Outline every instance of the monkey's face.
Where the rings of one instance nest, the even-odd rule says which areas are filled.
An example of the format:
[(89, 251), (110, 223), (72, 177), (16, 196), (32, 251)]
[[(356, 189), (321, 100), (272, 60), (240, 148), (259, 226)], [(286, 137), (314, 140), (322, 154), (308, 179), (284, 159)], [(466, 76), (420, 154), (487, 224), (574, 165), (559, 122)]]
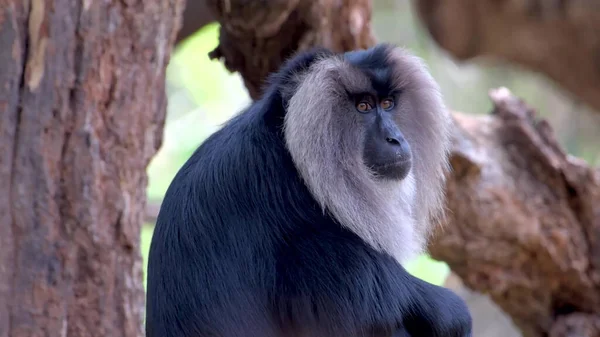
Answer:
[[(401, 49), (388, 45), (382, 45), (371, 49), (351, 51), (333, 56), (326, 55), (315, 61), (304, 72), (294, 75), (297, 83), (291, 87), (285, 122), (286, 144), (305, 180), (315, 186), (326, 186), (325, 179), (340, 181), (345, 179), (351, 185), (370, 185), (374, 180), (417, 181), (423, 190), (426, 182), (436, 182), (446, 161), (446, 150), (448, 146), (448, 125), (449, 117), (441, 99), (438, 86), (419, 59)], [(386, 183), (377, 186), (393, 186)]]
[(407, 176), (412, 166), (412, 156), (410, 144), (404, 136), (397, 122), (397, 116), (396, 101), (399, 95), (393, 93), (387, 95), (367, 94), (352, 95), (356, 111), (360, 116), (360, 123), (363, 129), (362, 146), (364, 163), (378, 178), (401, 180)]
[(449, 167), (447, 157), (450, 144), (451, 118), (444, 105), (438, 85), (428, 72), (422, 60), (401, 48), (383, 44), (367, 50), (352, 51), (341, 54), (324, 54), (310, 60), (310, 65), (290, 75), (293, 85), (289, 85), (289, 100), (285, 101), (284, 134), (286, 146), (302, 179), (322, 208), (328, 210), (337, 220), (357, 233), (375, 247), (381, 247), (400, 261), (415, 256), (423, 246), (425, 233), (443, 206), (444, 173)]

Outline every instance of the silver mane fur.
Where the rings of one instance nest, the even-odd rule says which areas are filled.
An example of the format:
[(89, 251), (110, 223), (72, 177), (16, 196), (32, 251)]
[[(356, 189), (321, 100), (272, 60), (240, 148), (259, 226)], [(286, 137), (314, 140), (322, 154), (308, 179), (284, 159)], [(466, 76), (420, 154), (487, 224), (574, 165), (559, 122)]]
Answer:
[(396, 121), (411, 146), (413, 157), (412, 170), (404, 180), (396, 182), (377, 179), (363, 162), (361, 145), (364, 134), (353, 103), (347, 99), (344, 88), (370, 89), (368, 78), (357, 68), (345, 61), (342, 55), (322, 59), (314, 63), (306, 73), (296, 75), (297, 88), (290, 99), (284, 124), (286, 145), (304, 182), (325, 212), (329, 212), (341, 225), (351, 230), (376, 249), (392, 256), (401, 264), (424, 251), (431, 228), (443, 213), (445, 176), (449, 169), (448, 158), (451, 124), (451, 118), (443, 102), (438, 85), (429, 73), (421, 59), (398, 47), (388, 45), (388, 59), (391, 63), (395, 87), (402, 90), (401, 98), (396, 104)]

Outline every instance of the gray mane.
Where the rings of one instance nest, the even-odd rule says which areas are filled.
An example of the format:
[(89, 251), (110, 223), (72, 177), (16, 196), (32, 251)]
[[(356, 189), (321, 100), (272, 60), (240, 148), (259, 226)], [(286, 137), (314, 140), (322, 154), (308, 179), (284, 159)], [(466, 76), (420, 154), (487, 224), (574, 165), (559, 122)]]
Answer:
[(444, 105), (438, 86), (420, 59), (399, 48), (390, 46), (388, 50), (388, 61), (392, 68), (395, 86), (402, 90), (402, 98), (395, 106), (401, 110), (396, 120), (413, 151), (413, 169), (404, 180), (396, 182), (377, 179), (363, 163), (361, 146), (364, 135), (352, 102), (348, 101), (344, 88), (368, 86), (368, 78), (357, 68), (353, 67), (340, 55), (316, 61), (305, 74), (298, 74), (296, 90), (290, 98), (284, 123), (286, 145), (303, 180), (324, 211), (330, 213), (338, 222), (358, 235), (375, 249), (393, 256), (398, 262), (403, 263), (423, 252), (433, 223), (443, 214), (445, 175), (449, 168), (448, 158), (451, 118)]

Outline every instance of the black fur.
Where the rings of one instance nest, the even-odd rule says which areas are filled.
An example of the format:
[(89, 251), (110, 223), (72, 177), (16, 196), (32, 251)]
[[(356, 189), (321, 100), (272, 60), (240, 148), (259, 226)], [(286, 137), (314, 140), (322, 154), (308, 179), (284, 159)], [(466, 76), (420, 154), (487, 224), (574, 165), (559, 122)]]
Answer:
[(391, 257), (374, 250), (353, 233), (343, 228), (321, 211), (299, 176), (285, 147), (281, 128), (285, 111), (285, 91), (292, 73), (307, 69), (317, 55), (332, 55), (329, 51), (317, 50), (294, 57), (272, 78), (264, 96), (206, 140), (179, 171), (165, 195), (152, 240), (148, 265), (146, 336), (151, 337), (337, 337), (341, 336), (354, 337), (465, 337), (470, 336), (471, 319), (465, 304), (449, 290), (429, 284), (410, 275)]
[(393, 88), (391, 66), (388, 58), (392, 46), (385, 44), (380, 44), (370, 49), (351, 51), (344, 54), (345, 60), (365, 73), (369, 75), (373, 88), (375, 89), (378, 96), (382, 97), (394, 94), (389, 92), (389, 88)]

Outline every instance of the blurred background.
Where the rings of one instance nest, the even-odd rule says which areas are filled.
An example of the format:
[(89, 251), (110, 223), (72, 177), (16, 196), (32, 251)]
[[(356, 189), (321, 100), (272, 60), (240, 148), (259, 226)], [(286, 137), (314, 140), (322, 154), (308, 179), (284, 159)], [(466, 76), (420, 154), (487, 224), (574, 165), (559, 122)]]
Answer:
[[(599, 117), (592, 114), (589, 108), (547, 80), (530, 71), (510, 65), (458, 64), (437, 47), (425, 31), (416, 17), (409, 1), (378, 0), (373, 2), (373, 26), (377, 40), (395, 43), (407, 47), (426, 61), (433, 75), (440, 84), (448, 106), (452, 110), (472, 114), (488, 114), (493, 106), (487, 95), (489, 89), (504, 86), (536, 108), (539, 114), (548, 120), (554, 129), (559, 140), (568, 152), (596, 165), (600, 163), (600, 145), (598, 141)], [(218, 45), (218, 23), (206, 26), (178, 46), (173, 55), (167, 75), (168, 109), (163, 146), (148, 167), (149, 183), (147, 194), (150, 212), (156, 212), (166, 190), (177, 171), (201, 142), (225, 122), (249, 103), (250, 99), (239, 75), (229, 73), (219, 61), (210, 61), (207, 54)], [(456, 290), (467, 299), (474, 312), (476, 336), (520, 336), (510, 322), (485, 296), (472, 294), (461, 287), (458, 279), (449, 277), (449, 269), (446, 265), (423, 256), (410, 264), (409, 269), (415, 275), (436, 284), (444, 284)], [(142, 233), (142, 255), (146, 259), (153, 228), (153, 215), (149, 214)]]

